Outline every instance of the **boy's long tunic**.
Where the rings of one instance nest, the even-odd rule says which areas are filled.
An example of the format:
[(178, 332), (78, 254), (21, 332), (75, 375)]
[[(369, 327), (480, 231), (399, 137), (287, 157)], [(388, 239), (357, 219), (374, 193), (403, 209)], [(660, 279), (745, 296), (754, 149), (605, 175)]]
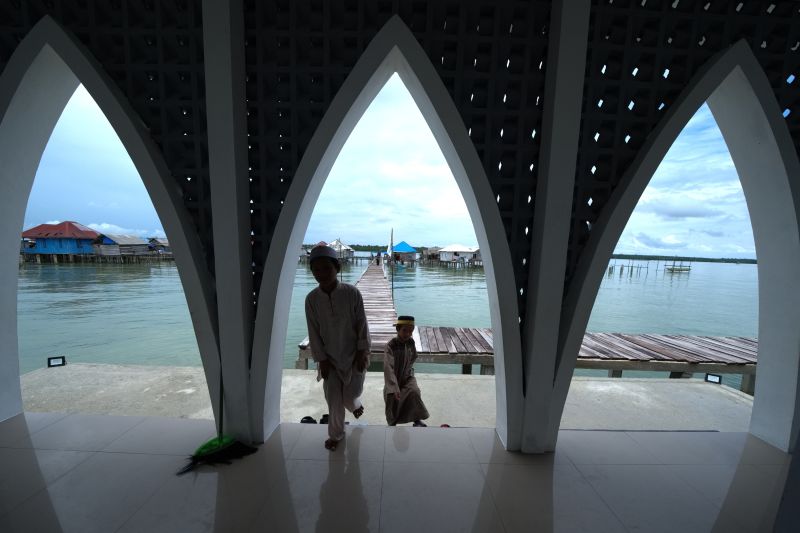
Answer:
[(318, 287), (311, 291), (306, 297), (305, 308), (312, 357), (317, 363), (327, 359), (333, 367), (323, 385), (326, 400), (329, 410), (328, 434), (331, 439), (340, 440), (344, 437), (344, 428), (345, 408), (352, 411), (361, 406), (359, 398), (363, 390), (365, 373), (357, 371), (354, 366), (356, 351), (361, 350), (369, 351), (369, 332), (361, 294), (353, 285), (337, 282), (336, 287), (328, 294)]
[[(417, 357), (417, 353), (413, 337), (404, 342), (396, 337), (387, 342), (384, 352), (384, 376), (385, 380), (384, 397), (386, 405), (385, 412), (387, 423), (391, 426), (404, 423), (427, 419), (429, 414), (421, 398), (421, 393), (413, 374), (413, 364)], [(395, 392), (400, 394), (399, 400), (395, 396)]]

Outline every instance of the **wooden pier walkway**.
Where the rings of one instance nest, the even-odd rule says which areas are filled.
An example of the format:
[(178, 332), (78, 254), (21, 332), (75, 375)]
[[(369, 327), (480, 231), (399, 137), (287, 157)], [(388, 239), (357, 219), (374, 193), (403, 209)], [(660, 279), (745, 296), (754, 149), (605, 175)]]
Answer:
[[(464, 373), (471, 373), (472, 364), (481, 365), (481, 373), (493, 374), (494, 368), (492, 330), (488, 328), (469, 328), (417, 326), (413, 335), (418, 351), (418, 361), (423, 363), (462, 364)], [(381, 356), (386, 343), (396, 335), (395, 323), (397, 315), (391, 293), (391, 288), (381, 266), (370, 264), (362, 276), (356, 284), (362, 295), (370, 331), (372, 361), (381, 361), (375, 356)], [(308, 360), (311, 356), (307, 336), (299, 345), (299, 356), (295, 368), (308, 369)]]
[[(623, 371), (639, 370), (669, 372), (671, 377), (688, 377), (693, 373), (742, 374), (742, 391), (752, 393), (756, 368), (758, 343), (756, 339), (741, 337), (720, 337), (649, 334), (586, 333), (579, 354), (576, 368), (608, 370), (610, 377), (620, 377)], [(472, 365), (480, 365), (480, 374), (494, 374), (493, 334), (491, 328), (438, 327), (418, 325), (415, 329), (414, 336), (420, 363), (460, 364), (464, 373), (471, 373)], [(389, 285), (380, 266), (370, 264), (356, 285), (361, 290), (370, 331), (373, 362), (379, 362), (385, 345), (396, 333), (394, 325), (397, 316)], [(300, 353), (295, 367), (306, 369), (311, 356), (306, 337), (298, 346)]]
[(378, 347), (382, 350), (384, 345), (396, 334), (395, 323), (397, 315), (392, 296), (390, 284), (385, 277), (382, 267), (371, 263), (355, 286), (361, 291), (370, 332), (370, 338), (373, 349)]

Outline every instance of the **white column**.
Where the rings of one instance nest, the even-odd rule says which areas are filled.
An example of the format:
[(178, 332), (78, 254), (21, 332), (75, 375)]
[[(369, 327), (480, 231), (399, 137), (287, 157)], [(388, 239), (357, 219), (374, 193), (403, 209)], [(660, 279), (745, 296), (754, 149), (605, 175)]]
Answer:
[(241, 0), (204, 0), (203, 4), (206, 99), (211, 201), (213, 230), (217, 309), (219, 328), (219, 346), (222, 362), (225, 410), (225, 431), (245, 441), (254, 441), (250, 424), (249, 371), (254, 316), (252, 287), (249, 208), (249, 194), (244, 55), (244, 24)]
[[(42, 154), (61, 113), (78, 85), (77, 78), (50, 48), (35, 47), (29, 55), (24, 53), (12, 57), (0, 80), (0, 163), (0, 186), (2, 206), (0, 210), (0, 322), (0, 421), (22, 412), (17, 331), (17, 307), (18, 259), (22, 227), (29, 196)], [(43, 364), (47, 354), (41, 354)]]
[(758, 263), (759, 298), (758, 367), (750, 432), (785, 451), (793, 451), (796, 445), (800, 416), (798, 410), (800, 379), (800, 257), (800, 167), (792, 140), (767, 80), (753, 57), (743, 57), (744, 68), (751, 62), (750, 69), (736, 68), (709, 98), (708, 103), (730, 152), (741, 182), (751, 219)]
[(558, 350), (559, 331), (575, 177), (576, 159), (579, 138), (590, 7), (589, 0), (571, 1), (568, 11), (562, 3), (554, 3), (551, 18), (550, 48), (548, 52), (544, 101), (543, 131), (539, 178), (537, 182), (527, 296), (527, 310), (522, 339), (526, 382), (522, 445), (522, 451), (536, 453), (551, 451), (555, 443), (548, 440), (548, 425), (559, 425), (559, 420), (551, 421), (549, 415)]

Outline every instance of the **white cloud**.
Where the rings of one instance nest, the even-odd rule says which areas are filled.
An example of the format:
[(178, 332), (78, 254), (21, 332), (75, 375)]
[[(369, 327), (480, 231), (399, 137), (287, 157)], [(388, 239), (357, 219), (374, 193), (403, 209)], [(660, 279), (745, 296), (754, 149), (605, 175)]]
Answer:
[(395, 228), (396, 241), (405, 240), (414, 245), (431, 245), (462, 241), (476, 246), (477, 239), (463, 198), (442, 153), (418, 108), (398, 77), (394, 76), (387, 83), (352, 132), (330, 172), (313, 212), (304, 242), (314, 242), (340, 237), (346, 242), (362, 244), (388, 244), (390, 229)]
[(162, 229), (154, 229), (150, 230), (146, 229), (134, 229), (122, 227), (115, 224), (103, 222), (104, 223), (91, 223), (86, 225), (96, 231), (103, 234), (126, 235), (132, 235), (145, 238), (146, 237), (166, 237), (166, 236)]
[(707, 106), (703, 106), (687, 125), (667, 154), (639, 201), (616, 247), (616, 253), (662, 254), (680, 249), (682, 254), (711, 257), (755, 257), (752, 231), (743, 192), (731, 158), (720, 132)]

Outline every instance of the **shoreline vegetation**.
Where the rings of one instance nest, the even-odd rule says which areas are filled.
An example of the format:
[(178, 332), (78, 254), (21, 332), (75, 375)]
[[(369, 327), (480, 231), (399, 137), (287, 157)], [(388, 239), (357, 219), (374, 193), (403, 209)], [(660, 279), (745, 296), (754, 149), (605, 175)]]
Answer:
[[(741, 258), (713, 258), (703, 257), (681, 256), (656, 255), (636, 254), (615, 254), (611, 255), (611, 259), (653, 261), (701, 262), (718, 263), (751, 264), (757, 264), (757, 259)], [(350, 246), (354, 251), (365, 252), (381, 252), (386, 250), (387, 245), (377, 245), (351, 244)], [(419, 251), (431, 248), (423, 246), (414, 246)], [(310, 244), (303, 246), (314, 246)]]
[(667, 261), (690, 262), (728, 263), (743, 264), (757, 264), (757, 259), (739, 258), (710, 258), (702, 257), (680, 256), (650, 255), (626, 254), (612, 254), (611, 259), (624, 259), (650, 261)]

